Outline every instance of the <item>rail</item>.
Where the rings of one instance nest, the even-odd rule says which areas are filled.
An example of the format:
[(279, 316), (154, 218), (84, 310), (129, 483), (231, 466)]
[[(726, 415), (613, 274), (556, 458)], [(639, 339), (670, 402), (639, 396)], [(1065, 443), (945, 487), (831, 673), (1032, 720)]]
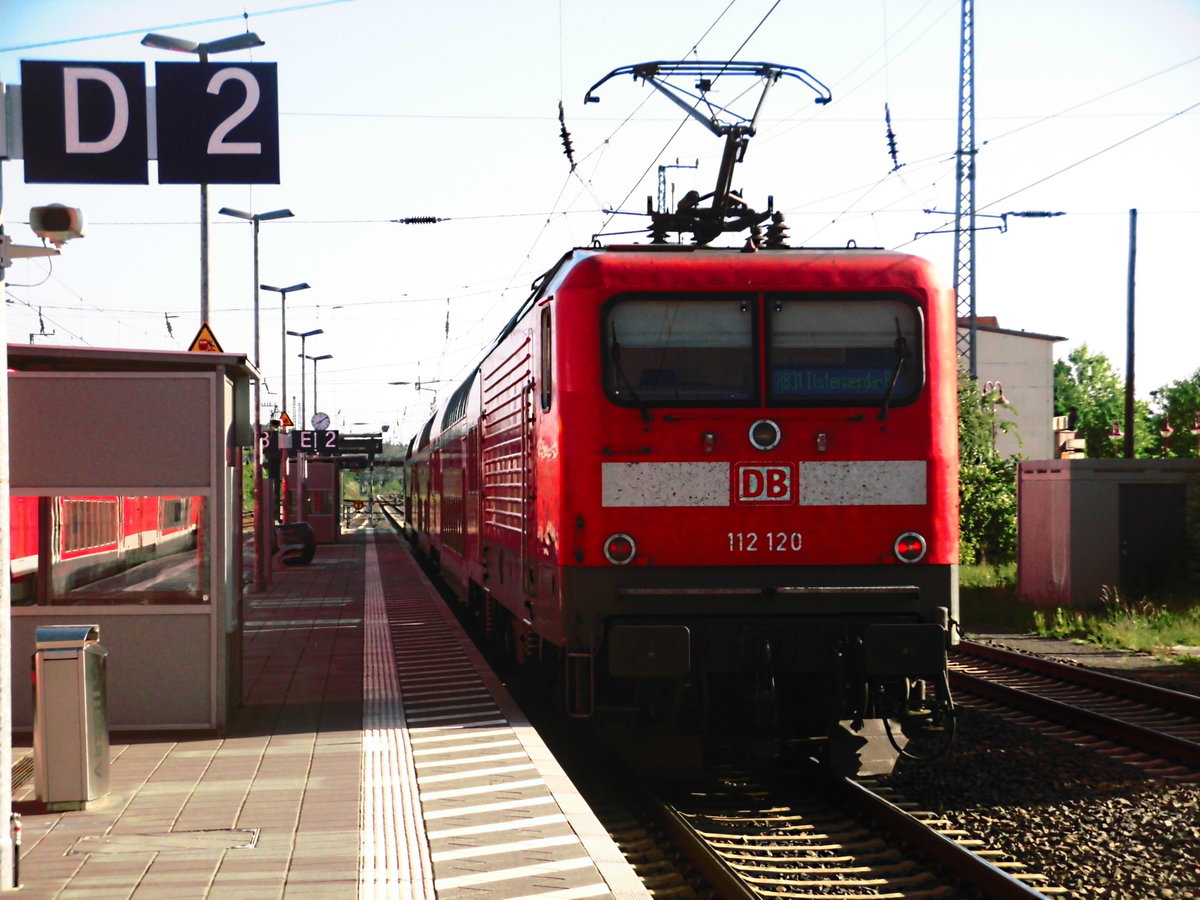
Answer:
[(1200, 771), (1200, 697), (1029, 654), (963, 641), (950, 656), (950, 674), (952, 687), (1005, 706), (1025, 711), (1169, 760)]

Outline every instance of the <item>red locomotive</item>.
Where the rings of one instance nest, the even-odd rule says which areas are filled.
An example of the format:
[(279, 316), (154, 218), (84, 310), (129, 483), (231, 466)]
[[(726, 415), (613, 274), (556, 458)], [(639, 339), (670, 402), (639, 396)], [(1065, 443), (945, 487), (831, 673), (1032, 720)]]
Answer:
[[(950, 708), (945, 657), (957, 611), (958, 514), (955, 307), (952, 293), (924, 259), (875, 249), (785, 249), (777, 216), (774, 234), (736, 249), (660, 243), (571, 250), (540, 282), (482, 360), (409, 444), (406, 475), (405, 533), (516, 662), (551, 674), (570, 715), (605, 720), (633, 735), (693, 735), (706, 745), (821, 740), (841, 768), (856, 766), (863, 747), (900, 738), (893, 724), (939, 723)], [(701, 230), (753, 214), (737, 203), (702, 220)]]

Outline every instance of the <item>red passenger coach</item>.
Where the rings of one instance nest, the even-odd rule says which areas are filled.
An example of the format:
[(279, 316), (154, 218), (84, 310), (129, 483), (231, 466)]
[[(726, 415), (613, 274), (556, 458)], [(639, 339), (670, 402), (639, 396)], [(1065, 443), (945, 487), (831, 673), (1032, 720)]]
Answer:
[[(41, 569), (51, 580), (42, 590), (55, 603), (95, 601), (100, 590), (95, 586), (107, 578), (129, 572), (142, 564), (196, 549), (198, 537), (199, 498), (170, 496), (77, 496), (53, 497), (15, 496), (10, 498), (10, 571), (14, 605), (28, 605), (37, 602), (36, 580)], [(121, 588), (110, 590), (110, 599), (138, 586), (136, 578), (128, 578)]]
[(824, 740), (832, 755), (881, 733), (901, 741), (888, 724), (938, 723), (950, 706), (945, 655), (957, 611), (957, 431), (953, 295), (922, 258), (882, 251), (778, 249), (753, 251), (670, 245), (573, 250), (546, 276), (485, 357), (409, 446), (407, 533), (517, 661), (553, 672), (568, 713), (702, 737), (709, 746), (749, 740)]

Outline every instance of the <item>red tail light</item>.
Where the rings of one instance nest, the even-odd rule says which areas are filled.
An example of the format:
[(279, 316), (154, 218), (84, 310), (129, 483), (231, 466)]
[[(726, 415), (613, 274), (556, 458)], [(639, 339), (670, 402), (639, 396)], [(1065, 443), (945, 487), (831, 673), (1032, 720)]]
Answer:
[(925, 556), (927, 549), (926, 541), (920, 534), (913, 532), (906, 532), (898, 537), (894, 545), (894, 553), (900, 561), (907, 563), (914, 563), (919, 561)]
[(630, 562), (636, 554), (636, 545), (632, 537), (623, 533), (611, 535), (606, 541), (604, 547), (604, 555), (613, 565), (624, 565)]

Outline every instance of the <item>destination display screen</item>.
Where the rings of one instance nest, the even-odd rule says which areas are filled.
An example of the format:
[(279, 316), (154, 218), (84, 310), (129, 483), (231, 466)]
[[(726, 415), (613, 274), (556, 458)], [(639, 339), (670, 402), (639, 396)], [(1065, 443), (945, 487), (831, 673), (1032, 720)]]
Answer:
[(887, 389), (891, 374), (887, 369), (877, 368), (808, 367), (775, 368), (772, 374), (773, 396), (780, 398), (823, 398), (883, 396)]

